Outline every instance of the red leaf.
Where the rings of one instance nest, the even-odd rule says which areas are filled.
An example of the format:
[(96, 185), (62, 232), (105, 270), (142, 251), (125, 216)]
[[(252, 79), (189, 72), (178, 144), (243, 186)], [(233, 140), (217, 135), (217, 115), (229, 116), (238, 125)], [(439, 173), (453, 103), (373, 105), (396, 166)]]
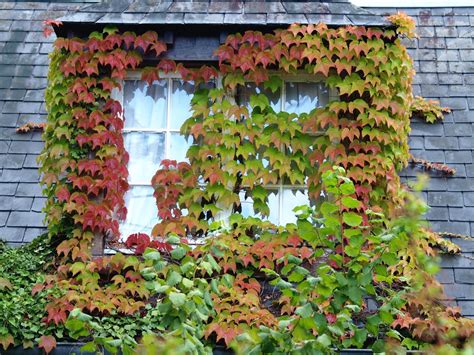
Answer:
[(47, 354), (51, 352), (56, 346), (56, 341), (54, 337), (52, 336), (50, 336), (42, 335), (39, 342), (39, 348), (42, 348)]
[(31, 294), (34, 295), (40, 292), (44, 289), (44, 285), (42, 284), (36, 284), (32, 289)]
[(69, 190), (65, 187), (61, 187), (57, 189), (56, 190), (56, 195), (58, 199), (59, 202), (63, 202), (68, 200), (70, 196), (70, 194)]
[(176, 62), (170, 59), (162, 59), (156, 68), (166, 73), (171, 72), (176, 70)]
[(167, 45), (162, 42), (159, 41), (151, 45), (150, 49), (155, 51), (156, 52), (156, 56), (158, 56), (162, 53), (166, 51), (167, 47), (165, 46)]
[(329, 313), (327, 315), (326, 313), (326, 318), (329, 324), (331, 324), (335, 323), (337, 319), (335, 314)]
[(141, 80), (145, 80), (150, 86), (154, 81), (159, 80), (158, 70), (157, 69), (148, 67), (143, 69), (141, 77)]
[(44, 37), (49, 37), (54, 31), (52, 27), (54, 27), (52, 26), (58, 27), (62, 25), (62, 22), (58, 20), (46, 19), (48, 20), (43, 21), (44, 26), (43, 33)]

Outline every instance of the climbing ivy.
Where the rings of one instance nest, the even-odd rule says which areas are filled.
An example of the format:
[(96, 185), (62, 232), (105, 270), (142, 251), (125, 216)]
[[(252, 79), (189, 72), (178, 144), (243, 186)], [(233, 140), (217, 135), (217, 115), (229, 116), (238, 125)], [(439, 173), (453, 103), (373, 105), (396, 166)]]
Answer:
[[(324, 24), (295, 25), (266, 34), (255, 31), (229, 35), (216, 52), (218, 65), (191, 69), (169, 59), (158, 59), (168, 49), (155, 32), (137, 34), (108, 27), (85, 38), (58, 38), (52, 54), (46, 100), (49, 114), (44, 133), (46, 144), (40, 158), (47, 201), (46, 212), (50, 239), (56, 246), (57, 273), (34, 289), (38, 293), (58, 286), (63, 294), (49, 298), (44, 322), (64, 326), (70, 339), (94, 339), (89, 347), (121, 348), (125, 352), (132, 352), (143, 333), (155, 332), (156, 338), (145, 337), (143, 349), (155, 341), (163, 352), (172, 345), (192, 354), (210, 351), (207, 342), (234, 344), (252, 353), (326, 353), (346, 347), (372, 347), (375, 351), (402, 346), (409, 348), (438, 346), (464, 348), (472, 335), (472, 321), (459, 317), (459, 312), (438, 302), (442, 295), (440, 285), (434, 280), (436, 245), (454, 253), (459, 250), (430, 231), (418, 219), (425, 208), (404, 190), (397, 173), (409, 162), (409, 121), (415, 102), (411, 88), (414, 67), (399, 37), (414, 35), (414, 22), (403, 13), (389, 17), (395, 27), (385, 29), (359, 26), (329, 28)], [(128, 188), (127, 154), (122, 138), (123, 112), (119, 101), (113, 99), (112, 90), (119, 90), (128, 70), (139, 69), (147, 83), (158, 79), (163, 72), (178, 72), (183, 80), (207, 83), (222, 75), (222, 88), (195, 90), (191, 116), (181, 128), (183, 134), (194, 140), (187, 154), (190, 163), (165, 161), (152, 179), (160, 219), (150, 235), (133, 234), (125, 244), (140, 256), (116, 255), (92, 259), (93, 242), (105, 236), (110, 246), (120, 246), (119, 221), (125, 218), (124, 194)], [(297, 75), (304, 71), (338, 93), (338, 99), (300, 115), (272, 110), (265, 92), (276, 92), (282, 85), (280, 74)], [(267, 185), (282, 181), (306, 186), (314, 206), (296, 207), (297, 222), (278, 227), (266, 219), (269, 214)], [(249, 106), (236, 104), (235, 93), (249, 81), (261, 86), (262, 93), (250, 96)], [(254, 217), (241, 215), (240, 194), (253, 198)], [(39, 343), (48, 352), (56, 341), (49, 335)], [(157, 56), (157, 66), (144, 66), (143, 57)], [(135, 329), (139, 318), (148, 320), (141, 332)], [(192, 250), (188, 239), (205, 241)], [(131, 337), (121, 333), (120, 326), (134, 330)]]

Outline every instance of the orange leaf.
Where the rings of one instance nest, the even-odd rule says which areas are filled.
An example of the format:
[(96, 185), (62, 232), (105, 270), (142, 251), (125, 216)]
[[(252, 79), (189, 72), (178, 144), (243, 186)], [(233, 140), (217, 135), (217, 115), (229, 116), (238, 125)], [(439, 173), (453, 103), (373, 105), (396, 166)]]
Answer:
[(47, 336), (43, 335), (40, 339), (39, 344), (39, 348), (43, 348), (44, 350), (47, 354), (51, 352), (56, 346), (56, 341), (54, 337), (52, 336)]

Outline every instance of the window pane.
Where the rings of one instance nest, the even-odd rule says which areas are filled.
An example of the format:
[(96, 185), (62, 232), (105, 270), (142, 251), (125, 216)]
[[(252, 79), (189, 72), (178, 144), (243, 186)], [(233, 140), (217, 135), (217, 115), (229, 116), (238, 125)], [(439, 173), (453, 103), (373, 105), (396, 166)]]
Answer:
[(303, 113), (308, 113), (315, 108), (327, 105), (329, 98), (329, 92), (323, 83), (288, 82), (286, 82), (286, 89), (285, 112), (300, 114)]
[(153, 195), (153, 188), (150, 186), (134, 186), (125, 194), (125, 200), (128, 212), (126, 220), (121, 224), (120, 229), (123, 238), (126, 239), (130, 234), (137, 233), (145, 233), (150, 234), (153, 227), (158, 222), (156, 201)]
[(279, 89), (274, 93), (270, 90), (263, 89), (263, 86), (258, 86), (253, 83), (247, 82), (245, 87), (239, 86), (237, 96), (237, 103), (242, 106), (246, 106), (250, 111), (250, 96), (257, 94), (264, 94), (268, 99), (273, 110), (277, 112), (281, 111), (281, 94)]
[(273, 191), (269, 191), (268, 198), (268, 204), (270, 211), (270, 213), (268, 219), (271, 222), (277, 225), (279, 225), (279, 213), (280, 208), (279, 195), (278, 190), (271, 190)]
[(189, 118), (191, 114), (191, 101), (194, 90), (194, 84), (191, 82), (186, 82), (182, 80), (173, 80), (172, 96), (171, 100), (170, 119), (169, 117), (170, 125), (170, 129), (179, 129), (185, 120)]
[(125, 81), (124, 90), (124, 104), (125, 128), (133, 128), (137, 129), (144, 128), (166, 128), (167, 101), (167, 80), (162, 80), (154, 81), (152, 85), (148, 85), (145, 81), (139, 80), (133, 81)]
[(178, 133), (171, 133), (170, 147), (169, 158), (173, 160), (182, 161), (189, 161), (186, 157), (187, 150), (191, 144), (192, 138), (190, 137), (186, 141), (185, 137)]
[[(270, 212), (269, 216), (266, 219), (275, 224), (278, 224), (279, 214), (279, 209), (278, 190), (269, 190), (268, 199), (268, 205)], [(241, 206), (241, 212), (242, 216), (247, 217), (254, 216), (258, 215), (254, 212), (253, 205), (253, 201), (251, 197), (245, 198), (245, 192), (241, 192), (239, 196), (240, 196)]]
[(287, 188), (289, 189), (283, 189), (281, 219), (280, 224), (285, 225), (288, 223), (295, 223), (297, 219), (293, 210), (295, 207), (303, 205), (309, 205), (309, 200), (306, 189), (305, 191), (293, 189)]
[(151, 179), (159, 167), (161, 160), (164, 159), (165, 153), (165, 141), (164, 134), (160, 133), (132, 132), (124, 134), (125, 142), (125, 147), (130, 157), (128, 165), (129, 174), (129, 182), (133, 184), (142, 183), (147, 184), (151, 184)]

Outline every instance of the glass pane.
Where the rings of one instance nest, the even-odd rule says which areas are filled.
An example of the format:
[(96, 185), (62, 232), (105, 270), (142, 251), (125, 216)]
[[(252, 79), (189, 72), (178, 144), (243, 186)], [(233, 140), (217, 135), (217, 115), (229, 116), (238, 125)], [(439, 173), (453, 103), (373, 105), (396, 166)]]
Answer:
[[(267, 219), (273, 223), (278, 224), (279, 213), (279, 209), (278, 190), (269, 190), (268, 199), (268, 204), (270, 211), (270, 213)], [(239, 194), (241, 203), (241, 214), (245, 217), (256, 216), (253, 207), (253, 201), (251, 197), (245, 198), (245, 192), (242, 192)]]
[(306, 189), (305, 191), (293, 189), (288, 188), (283, 190), (282, 199), (282, 209), (280, 225), (285, 225), (288, 223), (295, 223), (297, 219), (293, 210), (295, 207), (303, 205), (309, 205), (309, 200)]
[(168, 158), (172, 160), (183, 161), (190, 161), (186, 157), (187, 151), (192, 142), (192, 138), (190, 136), (186, 141), (185, 137), (178, 133), (172, 133), (171, 136), (170, 146), (170, 150)]
[(294, 113), (299, 114), (304, 113), (308, 113), (315, 108), (327, 105), (329, 98), (329, 90), (321, 83), (288, 82), (286, 82), (286, 90), (285, 111), (289, 113)]
[(166, 127), (167, 101), (167, 80), (162, 80), (154, 81), (152, 85), (148, 85), (145, 81), (139, 80), (133, 81), (125, 81), (124, 90), (124, 104), (125, 128), (152, 128), (154, 129)]
[(270, 211), (270, 213), (268, 219), (271, 222), (277, 225), (279, 224), (279, 208), (280, 210), (279, 195), (278, 190), (274, 190), (269, 192), (268, 197), (268, 204)]
[(150, 234), (153, 227), (158, 222), (156, 201), (153, 195), (153, 188), (150, 186), (134, 186), (126, 193), (125, 198), (126, 206), (128, 211), (126, 220), (120, 225), (120, 229), (123, 239), (126, 239), (130, 234), (137, 233), (145, 233)]
[(129, 177), (129, 182), (133, 184), (151, 184), (151, 179), (159, 167), (161, 160), (164, 159), (165, 153), (165, 139), (164, 134), (160, 133), (132, 132), (124, 134), (125, 146), (130, 158), (128, 163)]
[(251, 198), (249, 196), (246, 200), (245, 196), (245, 192), (240, 192), (239, 197), (240, 197), (241, 205), (241, 214), (243, 217), (247, 217), (254, 216), (253, 207), (253, 202)]
[(257, 86), (256, 84), (247, 82), (245, 87), (239, 86), (237, 96), (237, 103), (242, 106), (246, 106), (250, 111), (250, 96), (257, 94), (264, 94), (268, 99), (272, 108), (275, 112), (281, 111), (281, 97), (280, 90), (278, 90), (274, 93), (270, 90), (263, 89), (263, 86)]
[(194, 84), (191, 82), (186, 82), (182, 80), (173, 80), (172, 94), (170, 116), (170, 129), (179, 129), (185, 120), (189, 118), (191, 114), (191, 100), (193, 95), (194, 89)]

